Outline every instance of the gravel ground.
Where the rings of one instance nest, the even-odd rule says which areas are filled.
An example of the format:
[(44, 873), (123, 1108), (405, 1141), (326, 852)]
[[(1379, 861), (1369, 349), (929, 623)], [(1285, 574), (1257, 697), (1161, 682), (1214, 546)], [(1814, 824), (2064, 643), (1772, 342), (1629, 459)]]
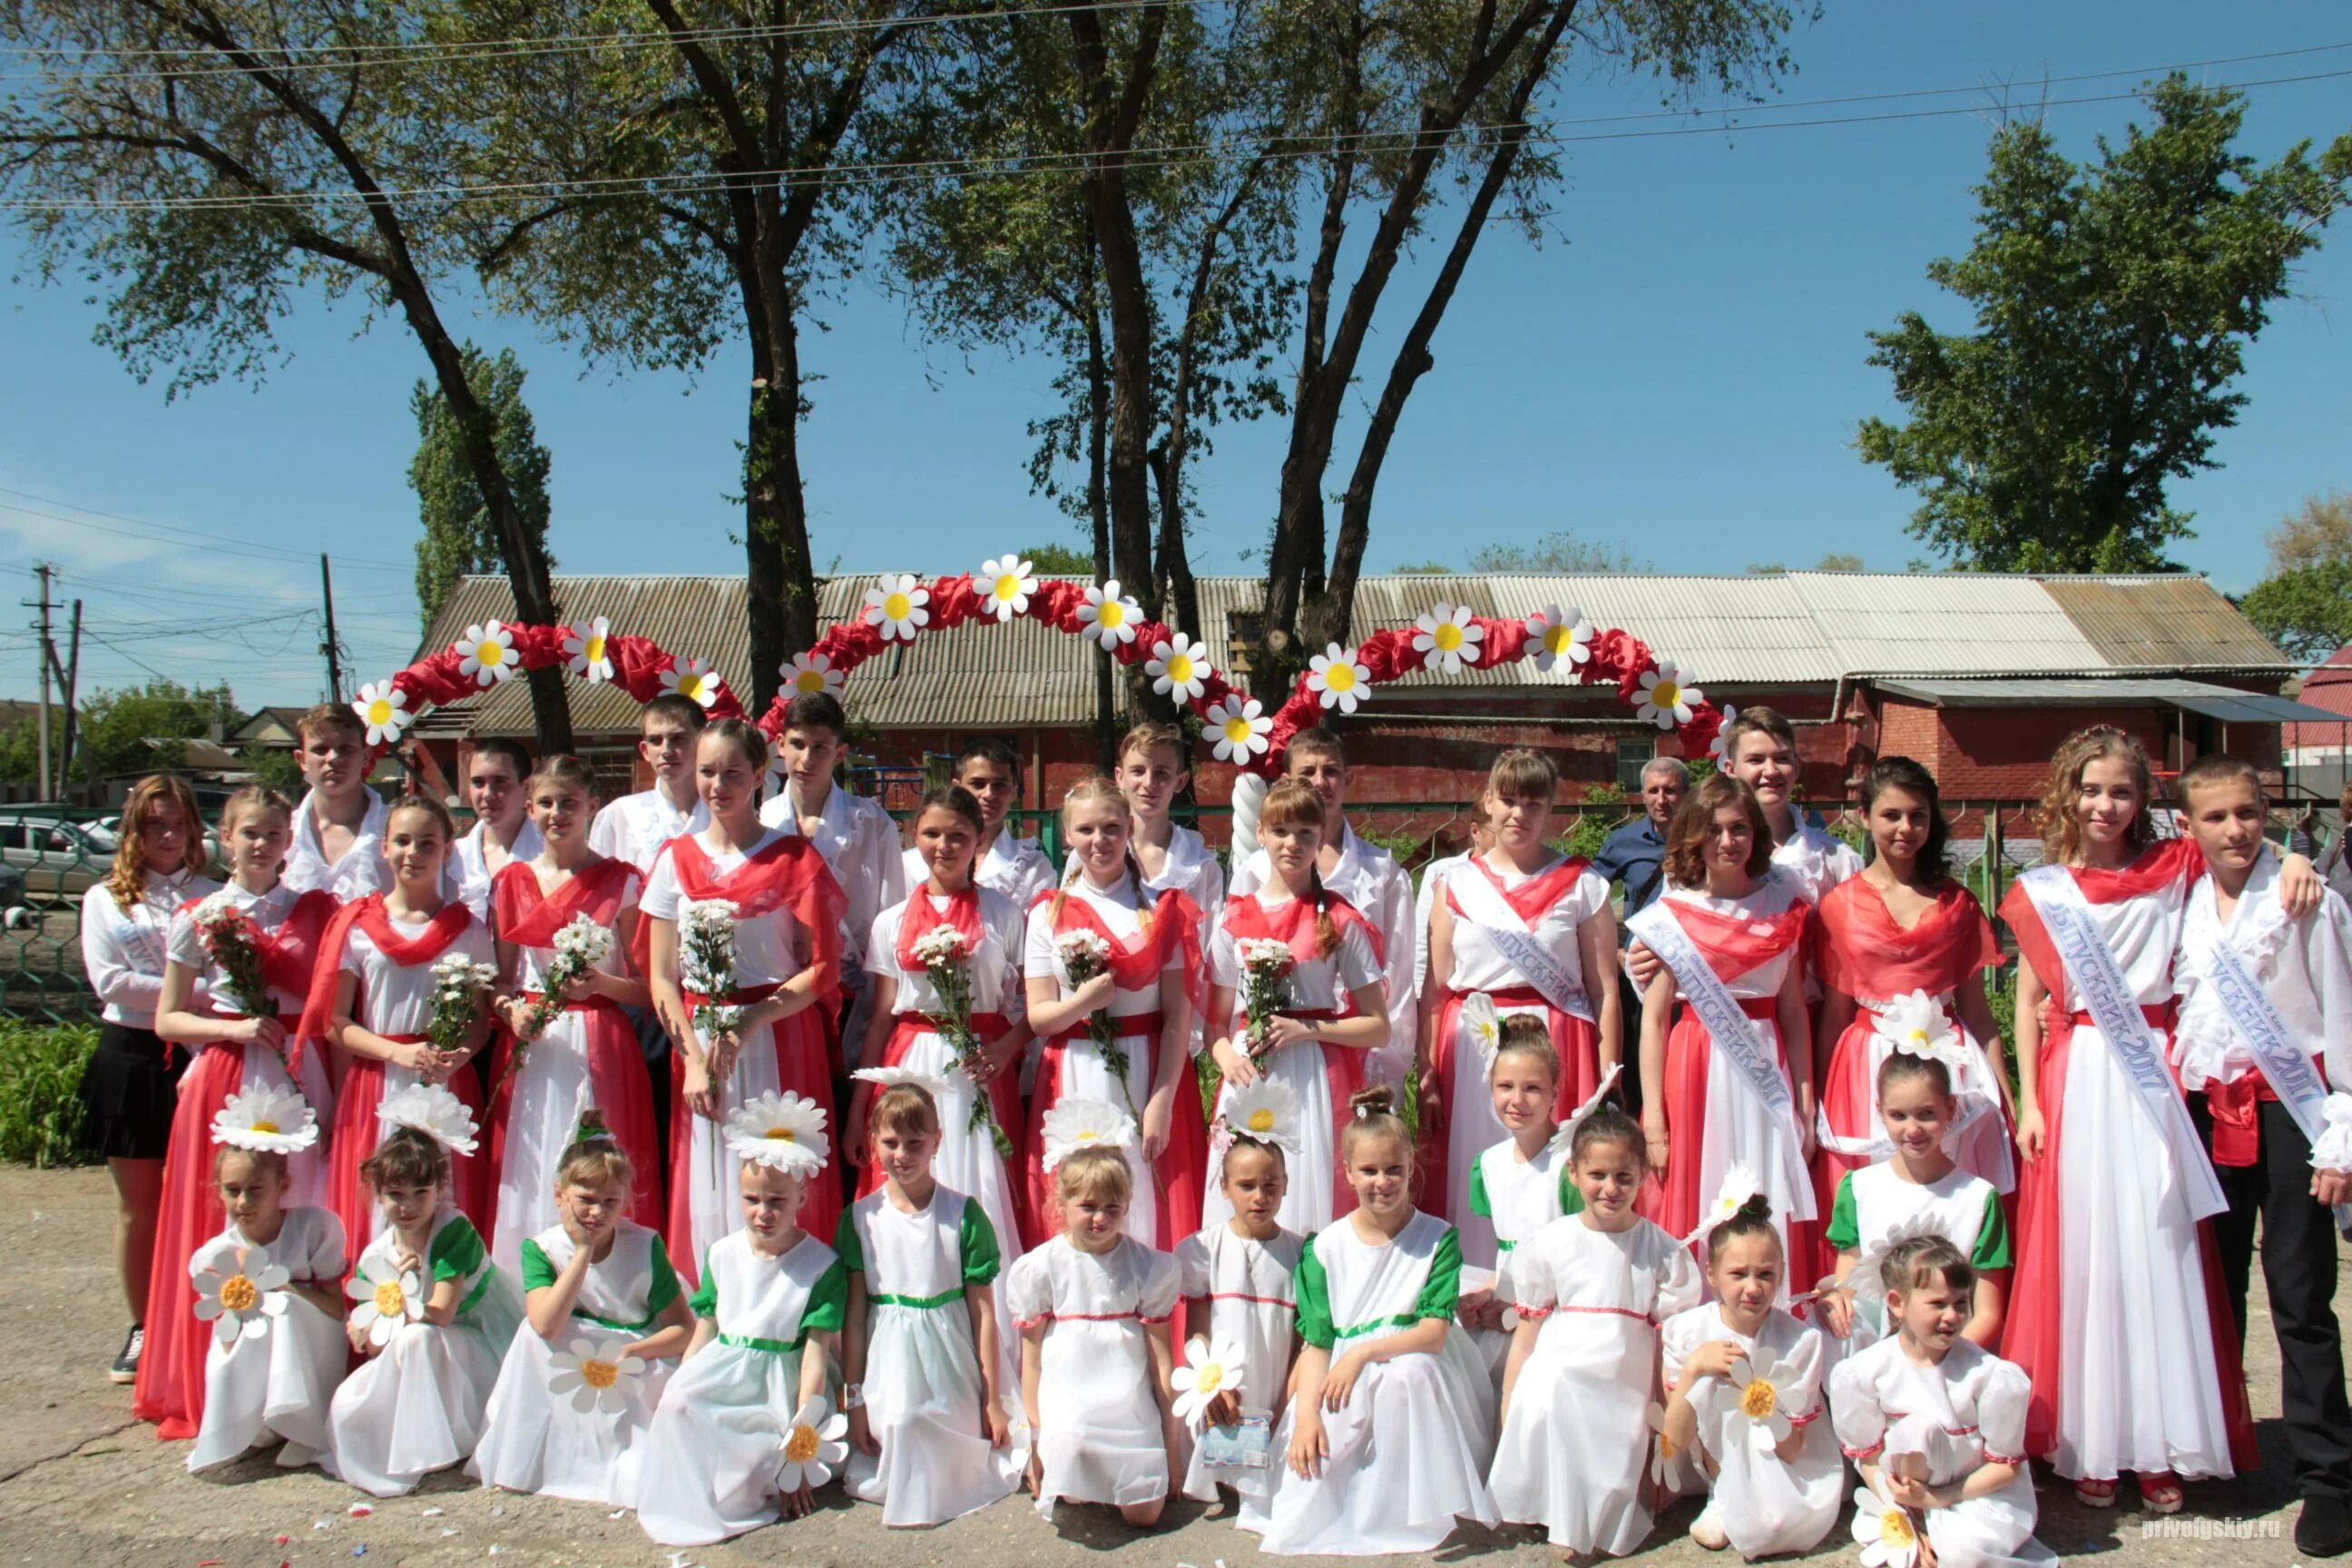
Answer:
[[(128, 1564), (144, 1568), (312, 1568), (364, 1558), (385, 1563), (478, 1564), (495, 1555), (503, 1568), (566, 1564), (665, 1568), (674, 1558), (645, 1539), (633, 1517), (611, 1518), (594, 1507), (488, 1492), (450, 1475), (357, 1520), (345, 1512), (360, 1495), (312, 1471), (289, 1475), (250, 1461), (218, 1479), (186, 1476), (184, 1446), (160, 1444), (129, 1415), (129, 1391), (107, 1384), (102, 1372), (121, 1334), (121, 1310), (108, 1257), (110, 1191), (100, 1171), (37, 1173), (10, 1167), (0, 1176), (0, 1373), (12, 1389), (0, 1431), (0, 1564)], [(932, 1531), (885, 1531), (871, 1509), (852, 1510), (835, 1489), (815, 1518), (679, 1556), (688, 1563), (857, 1564), (861, 1568), (1090, 1563), (1234, 1568), (1257, 1555), (1252, 1542), (1213, 1510), (1184, 1503), (1157, 1532), (1134, 1534), (1104, 1510), (1068, 1509), (1050, 1526), (1021, 1498)], [(2045, 1487), (2042, 1537), (2066, 1558), (2105, 1552), (2119, 1565), (2172, 1563), (2277, 1568), (2292, 1563), (2294, 1502), (2276, 1420), (2278, 1364), (2266, 1314), (2257, 1295), (2249, 1365), (2266, 1468), (2230, 1482), (2191, 1487), (2189, 1510), (2147, 1535), (2135, 1500), (2115, 1513), (2094, 1514)], [(1439, 1560), (1533, 1568), (1552, 1559), (1530, 1532), (1463, 1532)], [(1664, 1568), (1710, 1561), (1682, 1535), (1695, 1505), (1671, 1512), (1640, 1561)], [(1816, 1559), (1853, 1562), (1843, 1521)]]

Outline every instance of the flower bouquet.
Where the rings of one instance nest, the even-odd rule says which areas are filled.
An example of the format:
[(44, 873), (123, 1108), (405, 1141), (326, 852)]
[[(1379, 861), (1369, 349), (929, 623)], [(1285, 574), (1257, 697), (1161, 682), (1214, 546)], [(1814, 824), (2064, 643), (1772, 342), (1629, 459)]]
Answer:
[(736, 927), (739, 908), (729, 900), (688, 900), (681, 909), (678, 921), (680, 976), (684, 987), (707, 998), (693, 1010), (693, 1026), (711, 1037), (740, 1033), (746, 1010), (743, 1006), (720, 1000), (735, 992)]
[(1253, 1058), (1263, 1056), (1271, 1046), (1267, 1032), (1272, 1020), (1291, 1002), (1290, 979), (1297, 963), (1286, 942), (1269, 938), (1243, 938), (1235, 944), (1243, 973), (1243, 1000), (1247, 1049)]
[(1009, 1159), (1013, 1152), (1012, 1142), (994, 1118), (987, 1081), (985, 1043), (980, 1040), (971, 1027), (972, 1007), (969, 966), (971, 952), (962, 934), (955, 927), (943, 923), (916, 938), (911, 946), (940, 1003), (940, 1011), (929, 1019), (966, 1073), (973, 1097), (967, 1128), (974, 1131), (985, 1126), (1001, 1158)]
[[(1075, 988), (1108, 971), (1112, 952), (1107, 941), (1095, 931), (1078, 930), (1061, 934), (1056, 941), (1057, 956)], [(1129, 1076), (1129, 1057), (1120, 1040), (1108, 1008), (1089, 1014), (1085, 1021), (1089, 1038), (1117, 1078), (1130, 1111), (1136, 1110)]]
[(193, 912), (193, 921), (213, 963), (224, 973), (223, 984), (211, 988), (215, 998), (233, 1004), (236, 1016), (251, 1019), (275, 1016), (259, 945), (260, 932), (236, 900), (225, 889), (203, 900)]
[[(613, 931), (583, 914), (572, 917), (552, 938), (553, 959), (541, 976), (541, 995), (532, 1005), (513, 1042), (500, 1087), (519, 1070), (529, 1044), (538, 1039), (564, 1006), (566, 993), (573, 983), (604, 963), (613, 953), (614, 940)], [(440, 1005), (436, 998), (436, 1025), (439, 1022)]]
[(425, 1031), (430, 1045), (444, 1054), (467, 1052), (470, 1034), (481, 1016), (484, 1003), (497, 979), (497, 969), (453, 952), (436, 961), (430, 968), (435, 984), (433, 1011)]

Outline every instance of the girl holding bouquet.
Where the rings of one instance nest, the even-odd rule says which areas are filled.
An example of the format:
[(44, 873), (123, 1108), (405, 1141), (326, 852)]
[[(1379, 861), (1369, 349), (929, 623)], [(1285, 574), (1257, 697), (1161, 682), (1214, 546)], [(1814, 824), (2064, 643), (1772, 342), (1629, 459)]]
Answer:
[[(1326, 819), (1316, 792), (1300, 781), (1286, 778), (1271, 786), (1263, 806), (1258, 833), (1272, 872), (1265, 885), (1226, 901), (1208, 946), (1212, 1050), (1223, 1079), (1220, 1102), (1264, 1079), (1285, 1086), (1299, 1108), (1295, 1129), (1297, 1149), (1278, 1219), (1284, 1229), (1314, 1235), (1354, 1205), (1334, 1150), (1338, 1126), (1364, 1079), (1365, 1053), (1384, 1045), (1390, 1033), (1381, 969), (1370, 928), (1351, 906), (1325, 889), (1317, 866)], [(1206, 1194), (1201, 1225), (1213, 1227), (1232, 1218), (1232, 1205), (1221, 1187)]]
[[(443, 1084), (478, 1118), (483, 1101), (471, 1059), (488, 1037), (493, 938), (461, 900), (444, 898), (443, 868), (455, 836), (449, 815), (437, 801), (414, 796), (393, 807), (385, 818), (382, 848), (394, 881), (390, 893), (369, 893), (339, 910), (321, 938), (300, 1034), (307, 1047), (330, 1046), (338, 1053), (340, 1088), (329, 1136), (326, 1202), (355, 1253), (373, 1238), (382, 1218), (359, 1173), (376, 1136), (378, 1109), (385, 1098), (419, 1083)], [(490, 1185), (492, 1161), (478, 1153), (452, 1160), (453, 1199), (465, 1213), (480, 1213)]]
[(647, 990), (624, 956), (635, 951), (640, 878), (630, 861), (599, 856), (588, 843), (595, 803), (591, 774), (576, 756), (552, 755), (541, 760), (526, 784), (527, 805), (542, 847), (531, 860), (509, 862), (492, 881), (492, 901), (504, 991), (497, 1006), (507, 1029), (488, 1117), (491, 1156), (498, 1171), (494, 1242), (500, 1267), (520, 1270), (522, 1242), (558, 1224), (558, 1166), (590, 1107), (599, 1111), (632, 1173), (625, 1212), (636, 1226), (657, 1229), (662, 1220), (658, 1171), (662, 1168), (646, 1064), (623, 1007), (645, 1004)]
[[(725, 1116), (761, 1094), (797, 1093), (833, 1118), (834, 1100), (824, 1023), (837, 985), (844, 893), (813, 842), (800, 835), (761, 826), (758, 796), (768, 762), (767, 742), (756, 727), (723, 718), (707, 725), (698, 740), (696, 778), (710, 825), (665, 844), (649, 874), (641, 910), (652, 921), (650, 985), (654, 1005), (683, 1059), (673, 1110), (667, 1245), (682, 1269), (696, 1270), (711, 1245), (740, 1227), (732, 1157), (724, 1147)], [(830, 1163), (807, 1175), (799, 1222), (814, 1236), (833, 1235), (842, 1205), (837, 1170)]]
[[(203, 1408), (205, 1364), (209, 1337), (196, 1322), (187, 1266), (197, 1247), (216, 1234), (222, 1218), (213, 1180), (212, 1123), (234, 1094), (250, 1087), (298, 1091), (315, 1110), (332, 1106), (324, 1052), (296, 1050), (294, 1035), (323, 929), (335, 910), (333, 896), (320, 891), (298, 895), (279, 879), (291, 838), (291, 806), (281, 794), (257, 786), (238, 790), (223, 806), (218, 832), (231, 879), (226, 887), (173, 915), (166, 945), (168, 959), (157, 1006), (156, 1031), (163, 1039), (199, 1050), (181, 1082), (167, 1156), (133, 1411), (167, 1438), (193, 1437)], [(314, 1149), (289, 1156), (292, 1202), (316, 1207), (324, 1194), (324, 1158)]]
[(1140, 1140), (1124, 1151), (1134, 1182), (1126, 1231), (1144, 1246), (1165, 1250), (1199, 1227), (1205, 1184), (1206, 1130), (1188, 1076), (1190, 1022), (1186, 976), (1197, 967), (1198, 907), (1181, 890), (1147, 895), (1131, 848), (1131, 811), (1113, 780), (1098, 776), (1076, 784), (1065, 797), (1061, 817), (1074, 864), (1063, 886), (1028, 913), (1024, 963), (1029, 1026), (1044, 1043), (1032, 1105), (1025, 1158), (1034, 1229), (1024, 1239), (1033, 1247), (1060, 1226), (1057, 1193), (1041, 1162), (1045, 1122), (1058, 1101), (1071, 1098), (1107, 1101), (1136, 1117)]

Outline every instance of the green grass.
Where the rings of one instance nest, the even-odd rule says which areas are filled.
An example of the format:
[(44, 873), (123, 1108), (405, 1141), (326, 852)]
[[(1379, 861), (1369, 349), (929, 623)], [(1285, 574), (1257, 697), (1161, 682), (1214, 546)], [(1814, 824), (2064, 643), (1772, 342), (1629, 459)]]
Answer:
[(83, 1113), (77, 1091), (85, 1068), (98, 1044), (98, 1028), (90, 1025), (36, 1026), (0, 1020), (0, 1161), (42, 1167), (90, 1163), (76, 1142)]

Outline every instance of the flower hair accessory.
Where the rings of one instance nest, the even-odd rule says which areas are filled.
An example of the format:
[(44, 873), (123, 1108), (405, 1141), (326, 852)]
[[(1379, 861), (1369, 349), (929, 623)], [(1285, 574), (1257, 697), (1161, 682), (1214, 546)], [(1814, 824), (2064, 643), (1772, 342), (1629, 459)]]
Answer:
[(212, 1122), (212, 1139), (215, 1142), (249, 1151), (290, 1154), (312, 1148), (320, 1134), (314, 1110), (299, 1094), (288, 1088), (258, 1084), (244, 1088), (230, 1097)]
[(1227, 1090), (1221, 1110), (1220, 1130), (1227, 1138), (1246, 1137), (1257, 1142), (1274, 1144), (1293, 1154), (1299, 1152), (1299, 1108), (1297, 1095), (1286, 1083), (1262, 1078), (1245, 1087)]
[(1745, 1163), (1735, 1163), (1726, 1171), (1717, 1198), (1702, 1211), (1696, 1228), (1683, 1240), (1685, 1246), (1699, 1242), (1718, 1226), (1748, 1213), (1768, 1218), (1771, 1213), (1769, 1197), (1762, 1192), (1763, 1183), (1756, 1172)]
[(406, 1126), (425, 1135), (453, 1154), (469, 1156), (477, 1152), (477, 1126), (470, 1110), (444, 1086), (419, 1083), (387, 1097), (378, 1108), (378, 1121), (388, 1131)]
[(1622, 1072), (1622, 1063), (1612, 1065), (1602, 1076), (1591, 1096), (1562, 1121), (1551, 1142), (1553, 1149), (1563, 1151), (1569, 1147), (1578, 1126), (1600, 1108)]
[(922, 1089), (931, 1095), (935, 1100), (945, 1095), (950, 1089), (949, 1082), (939, 1077), (909, 1067), (883, 1067), (857, 1069), (851, 1074), (852, 1079), (885, 1089), (900, 1085), (907, 1085)]
[(1060, 1100), (1042, 1119), (1041, 1129), (1045, 1142), (1040, 1168), (1049, 1174), (1067, 1157), (1083, 1150), (1098, 1147), (1122, 1149), (1135, 1142), (1139, 1128), (1129, 1111), (1103, 1100), (1083, 1098)]
[(1948, 1068), (1958, 1069), (1962, 1038), (1938, 998), (1922, 988), (1894, 998), (1878, 1018), (1874, 1033), (1895, 1051), (1945, 1062)]
[(727, 1151), (740, 1160), (762, 1164), (789, 1174), (806, 1178), (824, 1169), (830, 1153), (824, 1110), (813, 1100), (795, 1093), (762, 1092), (727, 1116)]

